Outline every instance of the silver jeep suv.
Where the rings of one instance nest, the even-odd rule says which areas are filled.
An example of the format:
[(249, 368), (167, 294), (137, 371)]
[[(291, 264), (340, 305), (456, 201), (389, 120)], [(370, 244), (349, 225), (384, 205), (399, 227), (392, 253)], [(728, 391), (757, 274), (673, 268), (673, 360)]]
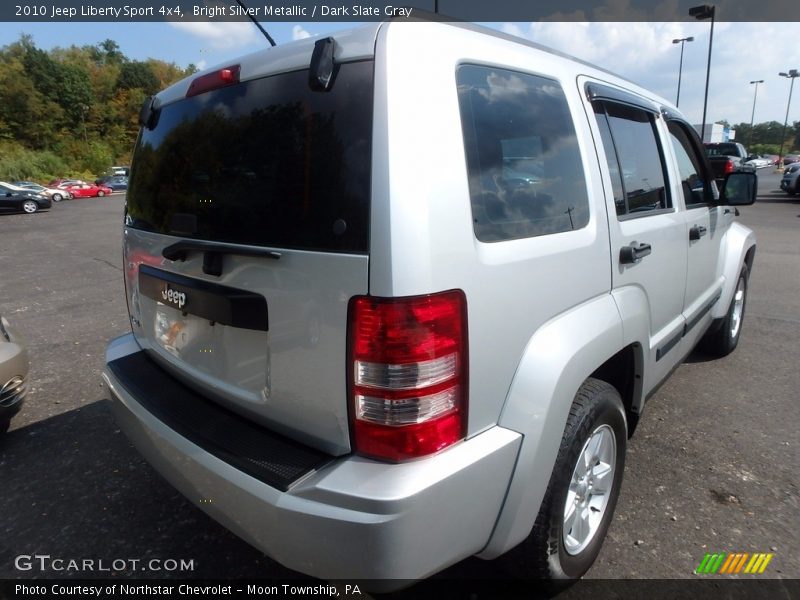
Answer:
[(756, 175), (735, 172), (719, 193), (699, 138), (672, 104), (621, 78), (545, 48), (471, 25), (393, 21), (258, 52), (176, 83), (144, 104), (127, 199), (123, 257), (132, 332), (109, 343), (104, 379), (119, 422), (147, 460), (202, 510), (285, 566), (322, 578), (388, 579), (386, 587), (428, 576), (468, 556), (494, 558), (514, 550), (519, 574), (557, 580), (580, 578), (598, 554), (620, 490), (626, 444), (652, 392), (699, 342), (715, 355), (731, 353), (739, 339), (755, 245), (754, 233), (735, 221), (735, 204), (753, 203)]

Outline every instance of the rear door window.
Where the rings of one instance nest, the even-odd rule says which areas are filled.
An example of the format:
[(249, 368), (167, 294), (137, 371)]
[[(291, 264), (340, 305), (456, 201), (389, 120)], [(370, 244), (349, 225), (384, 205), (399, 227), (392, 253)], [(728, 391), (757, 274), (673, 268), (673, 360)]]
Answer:
[(313, 92), (308, 86), (308, 70), (270, 76), (211, 91), (164, 106), (156, 116), (154, 128), (142, 130), (135, 152), (128, 193), (128, 224), (133, 227), (184, 237), (243, 244), (326, 251), (366, 253), (368, 244), (372, 117), (373, 61), (340, 64), (334, 86), (328, 93)]
[(672, 203), (666, 183), (664, 155), (659, 142), (654, 113), (636, 107), (610, 102), (593, 102), (610, 171), (615, 199), (616, 212), (619, 218), (636, 217), (672, 209)]
[(575, 130), (563, 91), (559, 83), (550, 79), (493, 67), (462, 65), (457, 70), (458, 93), (468, 172), (474, 231), (478, 241), (496, 242), (570, 231), (585, 227), (589, 220), (589, 205), (584, 173)]

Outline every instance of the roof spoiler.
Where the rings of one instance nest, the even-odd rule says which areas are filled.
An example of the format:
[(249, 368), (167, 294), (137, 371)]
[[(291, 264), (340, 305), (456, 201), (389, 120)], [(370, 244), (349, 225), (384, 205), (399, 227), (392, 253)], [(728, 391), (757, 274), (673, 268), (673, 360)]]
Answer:
[(157, 124), (159, 112), (160, 112), (156, 106), (157, 100), (156, 96), (148, 96), (143, 103), (139, 113), (139, 117), (138, 122), (141, 127), (149, 129), (153, 129)]

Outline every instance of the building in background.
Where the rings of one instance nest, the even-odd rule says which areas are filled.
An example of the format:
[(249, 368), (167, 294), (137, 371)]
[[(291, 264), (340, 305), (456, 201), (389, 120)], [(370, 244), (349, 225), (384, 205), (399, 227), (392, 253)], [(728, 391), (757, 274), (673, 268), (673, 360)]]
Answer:
[[(704, 143), (716, 143), (734, 141), (736, 130), (719, 123), (714, 123), (712, 124), (706, 124), (705, 130)], [(702, 129), (702, 124), (692, 125), (700, 136)]]

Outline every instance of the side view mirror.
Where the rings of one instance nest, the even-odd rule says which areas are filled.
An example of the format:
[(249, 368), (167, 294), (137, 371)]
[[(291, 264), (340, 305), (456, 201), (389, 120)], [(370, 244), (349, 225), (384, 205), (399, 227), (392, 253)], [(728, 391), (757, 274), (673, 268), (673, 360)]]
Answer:
[(754, 204), (757, 194), (757, 177), (755, 173), (751, 172), (734, 172), (728, 174), (724, 180), (720, 197), (720, 203), (725, 205), (736, 206), (750, 205)]

